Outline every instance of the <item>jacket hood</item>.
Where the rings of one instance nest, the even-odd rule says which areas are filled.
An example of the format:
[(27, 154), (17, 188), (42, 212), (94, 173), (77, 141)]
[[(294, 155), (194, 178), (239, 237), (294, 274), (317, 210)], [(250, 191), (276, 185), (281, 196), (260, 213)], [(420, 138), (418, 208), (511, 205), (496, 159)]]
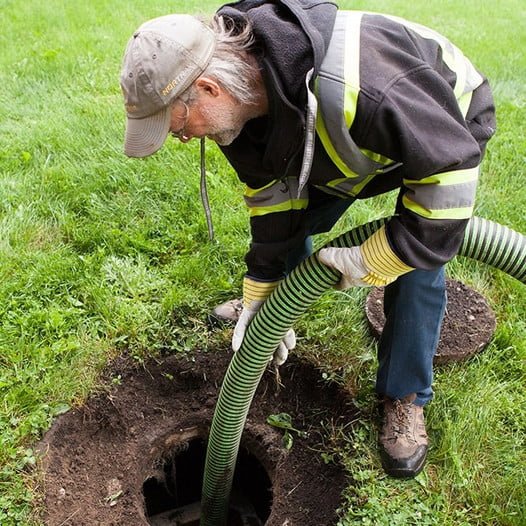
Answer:
[(331, 36), (337, 7), (334, 3), (320, 0), (243, 0), (224, 5), (217, 13), (235, 20), (246, 16), (251, 20), (256, 38), (262, 48), (262, 53), (272, 64), (287, 98), (293, 103), (302, 105), (305, 77), (306, 73), (313, 68), (315, 76), (324, 58)]

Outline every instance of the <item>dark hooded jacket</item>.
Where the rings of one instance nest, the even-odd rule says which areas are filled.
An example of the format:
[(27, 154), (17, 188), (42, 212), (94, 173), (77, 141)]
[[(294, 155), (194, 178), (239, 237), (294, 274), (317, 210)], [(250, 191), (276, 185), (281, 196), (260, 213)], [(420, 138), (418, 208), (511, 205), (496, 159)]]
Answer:
[[(481, 162), (485, 144), (495, 129), (493, 101), (486, 81), (475, 90), (467, 119), (461, 116), (453, 94), (451, 74), (433, 47), (418, 41), (400, 26), (371, 13), (363, 22), (368, 27), (361, 38), (360, 73), (364, 80), (350, 134), (359, 146), (397, 161), (402, 167), (375, 179), (352, 198), (366, 198), (399, 188), (400, 192), (396, 213), (385, 227), (390, 248), (406, 264), (415, 268), (434, 268), (443, 264), (456, 254), (460, 245), (467, 219), (430, 220), (402, 207), (403, 179), (418, 179), (450, 169), (474, 168)], [(306, 75), (312, 68), (316, 77), (330, 42), (337, 10), (335, 3), (314, 0), (244, 0), (222, 6), (218, 13), (241, 25), (247, 16), (253, 27), (256, 43), (253, 51), (259, 62), (269, 101), (269, 115), (248, 122), (232, 145), (220, 147), (242, 181), (251, 189), (262, 188), (274, 181), (298, 176), (302, 165), (307, 98)], [(249, 276), (258, 280), (275, 280), (284, 276), (287, 251), (306, 237), (302, 219), (306, 210), (291, 210), (250, 217), (252, 240), (246, 259)], [(315, 209), (318, 204), (352, 196), (335, 196), (320, 191), (328, 181), (343, 177), (316, 137), (314, 158), (308, 181), (309, 209)]]

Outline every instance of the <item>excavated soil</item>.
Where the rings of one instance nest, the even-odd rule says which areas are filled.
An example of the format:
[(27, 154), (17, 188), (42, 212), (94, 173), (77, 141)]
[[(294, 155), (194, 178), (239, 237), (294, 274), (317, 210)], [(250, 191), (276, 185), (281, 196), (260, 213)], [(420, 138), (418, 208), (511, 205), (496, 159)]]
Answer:
[[(45, 524), (51, 526), (128, 526), (153, 524), (151, 516), (164, 510), (154, 499), (162, 497), (167, 471), (176, 470), (170, 459), (205, 442), (218, 394), (231, 354), (226, 349), (222, 352), (198, 352), (190, 357), (172, 356), (140, 368), (126, 357), (118, 359), (107, 372), (108, 390), (91, 397), (86, 404), (59, 417), (40, 445), (44, 478)], [(269, 369), (264, 375), (251, 407), (241, 445), (241, 451), (256, 459), (263, 478), (250, 468), (237, 485), (245, 489), (270, 481), (269, 503), (256, 502), (254, 506), (262, 509), (266, 526), (328, 526), (337, 522), (336, 512), (347, 480), (341, 465), (321, 460), (321, 453), (332, 438), (328, 434), (334, 425), (348, 424), (356, 418), (356, 411), (347, 395), (335, 386), (322, 379), (322, 374), (311, 365), (292, 356), (280, 370), (282, 387), (278, 385), (275, 374)], [(290, 413), (294, 427), (308, 433), (307, 439), (295, 435), (292, 447), (289, 451), (283, 447), (283, 430), (266, 425), (267, 416), (278, 413)], [(178, 473), (191, 479), (182, 483), (179, 492), (196, 483), (196, 471), (200, 469), (201, 459), (191, 460), (187, 473)], [(144, 496), (148, 493), (151, 502), (146, 506)], [(110, 381), (117, 378), (119, 386)], [(159, 520), (158, 524), (173, 524)]]
[[(437, 350), (434, 359), (434, 364), (444, 364), (464, 360), (483, 350), (491, 339), (496, 327), (496, 317), (483, 296), (460, 281), (446, 279), (447, 306)], [(373, 288), (366, 300), (366, 315), (372, 335), (376, 338), (380, 337), (385, 321), (383, 310), (383, 288)]]
[[(171, 356), (140, 366), (129, 358), (121, 357), (109, 366), (103, 378), (107, 388), (94, 395), (82, 406), (59, 417), (39, 445), (42, 461), (45, 524), (49, 526), (91, 526), (178, 525), (166, 501), (177, 494), (199, 495), (209, 429), (220, 387), (231, 356), (228, 349), (213, 352), (196, 352), (190, 356)], [(242, 440), (232, 495), (251, 502), (260, 519), (254, 522), (235, 520), (232, 508), (227, 525), (262, 524), (269, 526), (328, 526), (336, 524), (342, 492), (348, 482), (341, 466), (333, 462), (324, 462), (321, 455), (337, 438), (330, 432), (335, 426), (352, 424), (357, 415), (349, 394), (322, 378), (322, 373), (312, 365), (293, 356), (280, 369), (281, 385), (271, 369), (265, 372), (251, 407)], [(488, 342), (495, 329), (495, 316), (482, 296), (459, 282), (447, 280), (448, 303), (436, 363), (461, 360), (481, 350)], [(374, 288), (366, 300), (366, 314), (373, 333), (377, 338), (383, 327), (383, 290)], [(294, 442), (290, 451), (283, 446), (283, 430), (266, 424), (267, 416), (288, 412), (295, 428), (307, 432), (307, 438), (293, 434)], [(183, 524), (197, 525), (195, 520)]]

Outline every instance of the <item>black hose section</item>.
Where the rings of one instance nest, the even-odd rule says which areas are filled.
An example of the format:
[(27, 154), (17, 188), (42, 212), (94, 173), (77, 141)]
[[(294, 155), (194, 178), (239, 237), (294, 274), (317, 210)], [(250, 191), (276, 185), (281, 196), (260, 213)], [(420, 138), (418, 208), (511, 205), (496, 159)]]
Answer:
[[(292, 325), (321, 295), (339, 281), (340, 274), (319, 262), (316, 256), (312, 255), (299, 265), (268, 298), (249, 326), (240, 349), (233, 357), (226, 373), (220, 392), (210, 431), (206, 461), (201, 506), (202, 512), (200, 526), (226, 526), (228, 505), (239, 445), (249, 408), (260, 380), (277, 346)], [(468, 224), (459, 255), (469, 257), (496, 267), (526, 284), (526, 236), (491, 221), (475, 217)], [(371, 222), (353, 229), (330, 242), (327, 246), (346, 247), (360, 245), (389, 219), (385, 218)]]
[(234, 355), (227, 370), (220, 392), (209, 436), (201, 503), (201, 526), (226, 526), (226, 516), (228, 512), (228, 503), (241, 436), (251, 402), (262, 375), (272, 358), (273, 352), (287, 331), (301, 314), (328, 289), (339, 281), (340, 277), (338, 273), (319, 263), (315, 256), (310, 256), (291, 273), (265, 302), (256, 316), (249, 325), (241, 347)]
[(523, 283), (526, 283), (526, 236), (511, 229), (495, 222), (477, 217), (473, 217), (469, 222), (458, 255), (470, 258), (494, 267)]

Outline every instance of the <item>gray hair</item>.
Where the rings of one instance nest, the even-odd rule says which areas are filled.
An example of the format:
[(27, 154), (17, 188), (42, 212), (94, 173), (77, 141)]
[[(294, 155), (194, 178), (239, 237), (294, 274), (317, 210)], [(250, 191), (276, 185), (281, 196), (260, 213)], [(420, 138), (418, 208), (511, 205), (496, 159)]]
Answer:
[[(249, 59), (249, 53), (255, 41), (251, 24), (246, 18), (242, 26), (237, 25), (229, 18), (215, 15), (208, 25), (216, 35), (216, 49), (206, 69), (201, 75), (213, 78), (241, 104), (254, 104), (256, 97), (254, 82), (258, 68), (256, 61)], [(192, 86), (178, 98), (190, 105), (196, 97), (196, 87)]]

